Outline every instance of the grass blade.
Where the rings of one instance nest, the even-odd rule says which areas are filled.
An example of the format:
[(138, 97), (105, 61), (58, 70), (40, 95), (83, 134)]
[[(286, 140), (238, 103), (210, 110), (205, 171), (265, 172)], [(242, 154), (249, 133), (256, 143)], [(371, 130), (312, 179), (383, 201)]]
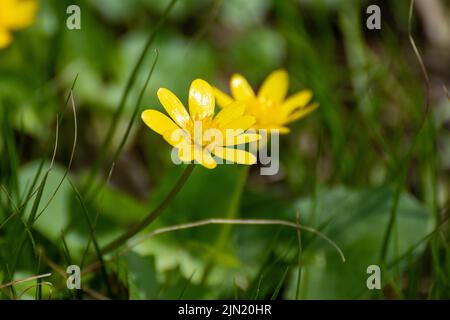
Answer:
[(169, 4), (162, 15), (161, 19), (157, 23), (153, 31), (150, 35), (132, 72), (128, 80), (117, 109), (113, 116), (112, 122), (109, 128), (104, 141), (102, 144), (99, 155), (96, 160), (82, 190), (85, 191), (90, 188), (96, 175), (97, 174), (106, 158), (112, 139), (114, 133), (118, 124), (118, 122), (122, 114), (130, 92), (136, 80), (138, 72), (150, 47), (154, 41), (159, 30), (165, 22), (170, 12), (177, 1), (178, 0), (172, 0)]
[(271, 298), (271, 300), (276, 300), (283, 285), (286, 277), (288, 273), (289, 269), (289, 265), (284, 272), (282, 277), (279, 282), (274, 293), (273, 294)]
[(83, 213), (90, 232), (90, 236), (89, 241), (92, 240), (97, 257), (100, 263), (102, 277), (103, 277), (109, 295), (112, 296), (112, 292), (107, 272), (102, 254), (97, 240), (95, 234), (95, 230), (88, 211), (80, 193), (76, 187), (72, 182), (70, 178), (67, 178), (72, 188), (75, 193), (76, 197), (80, 204), (82, 208)]

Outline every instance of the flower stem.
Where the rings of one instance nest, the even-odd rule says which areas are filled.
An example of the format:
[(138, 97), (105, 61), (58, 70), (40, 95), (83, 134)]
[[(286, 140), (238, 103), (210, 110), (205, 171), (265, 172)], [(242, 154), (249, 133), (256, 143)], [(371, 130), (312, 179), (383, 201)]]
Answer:
[(139, 223), (134, 226), (125, 233), (114, 240), (107, 245), (101, 250), (103, 254), (107, 253), (117, 248), (123, 244), (129, 239), (134, 236), (145, 228), (153, 222), (164, 210), (176, 196), (182, 188), (190, 176), (195, 166), (194, 164), (189, 164), (185, 169), (183, 173), (173, 188), (158, 206), (153, 210)]
[[(237, 216), (242, 193), (248, 178), (250, 170), (250, 166), (246, 166), (242, 168), (243, 171), (238, 178), (236, 187), (233, 194), (231, 196), (227, 214), (226, 217), (228, 219), (235, 219)], [(209, 275), (214, 267), (217, 252), (221, 252), (225, 246), (229, 237), (231, 229), (231, 225), (224, 224), (221, 229), (216, 241), (215, 245), (215, 249), (209, 258), (208, 262), (207, 262), (201, 279), (201, 283), (205, 284)]]

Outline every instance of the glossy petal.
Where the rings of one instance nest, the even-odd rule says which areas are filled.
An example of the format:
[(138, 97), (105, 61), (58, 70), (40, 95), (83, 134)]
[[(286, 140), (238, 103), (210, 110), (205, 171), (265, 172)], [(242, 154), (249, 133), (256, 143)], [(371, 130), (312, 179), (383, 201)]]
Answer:
[(192, 83), (190, 87), (189, 94), (189, 112), (193, 120), (201, 120), (213, 116), (215, 107), (215, 99), (212, 87), (205, 81), (200, 79), (195, 79)]
[(149, 109), (142, 112), (141, 117), (145, 124), (150, 128), (162, 136), (166, 131), (173, 131), (179, 128), (169, 117), (162, 113), (156, 110)]
[(306, 106), (308, 104), (312, 97), (312, 92), (309, 90), (304, 90), (297, 93), (290, 97), (285, 101), (281, 107), (281, 111), (284, 117), (288, 116), (292, 111), (293, 111), (298, 108), (302, 108)]
[(288, 89), (289, 84), (288, 75), (285, 70), (276, 70), (269, 75), (264, 82), (258, 94), (259, 98), (277, 103), (282, 102), (286, 96)]
[(237, 149), (218, 147), (216, 147), (213, 152), (216, 156), (225, 160), (230, 161), (234, 163), (251, 165), (252, 164), (256, 163), (256, 157), (252, 154), (249, 152), (243, 150)]
[(164, 88), (160, 88), (157, 93), (159, 100), (167, 112), (170, 116), (180, 127), (185, 128), (188, 126), (191, 121), (190, 117), (187, 111), (184, 106), (176, 96), (169, 90)]
[(231, 91), (233, 96), (236, 100), (243, 101), (247, 101), (252, 99), (256, 96), (255, 95), (253, 90), (247, 81), (243, 76), (238, 74), (234, 74), (231, 79), (230, 84)]
[(221, 110), (215, 117), (213, 122), (213, 126), (216, 126), (224, 128), (227, 124), (234, 120), (235, 120), (243, 115), (245, 111), (245, 106), (242, 102), (234, 101), (226, 107)]
[(287, 118), (286, 123), (290, 123), (294, 121), (304, 117), (313, 111), (318, 108), (319, 105), (316, 103), (301, 109), (293, 113)]
[(221, 108), (225, 108), (226, 107), (234, 101), (232, 97), (218, 89), (214, 87), (213, 86), (213, 90), (215, 97), (217, 105)]

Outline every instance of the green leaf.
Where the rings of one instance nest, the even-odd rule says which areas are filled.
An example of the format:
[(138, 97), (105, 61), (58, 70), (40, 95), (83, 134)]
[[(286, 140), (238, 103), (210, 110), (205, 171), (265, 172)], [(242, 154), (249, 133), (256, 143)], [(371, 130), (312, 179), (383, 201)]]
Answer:
[(223, 2), (219, 17), (221, 22), (229, 27), (239, 29), (247, 29), (251, 27), (260, 25), (263, 21), (272, 4), (270, 0), (248, 0), (244, 1), (238, 0), (228, 0)]
[[(69, 214), (68, 197), (71, 191), (70, 184), (66, 181), (63, 182), (58, 190), (57, 189), (65, 173), (65, 169), (55, 163), (47, 178), (47, 180), (37, 212), (40, 216), (33, 225), (34, 228), (40, 232), (51, 241), (55, 241), (59, 239), (64, 228), (66, 227), (69, 220)], [(19, 173), (20, 190), (21, 194), (24, 194), (31, 183), (40, 165), (39, 161), (35, 161), (22, 167)], [(34, 195), (28, 202), (32, 204), (36, 195)], [(49, 206), (43, 211), (42, 211), (47, 204)], [(49, 167), (47, 163), (44, 167), (45, 168)]]
[(147, 213), (150, 210), (137, 200), (133, 198), (125, 193), (108, 186), (106, 186), (101, 190), (101, 194), (95, 198), (95, 206), (101, 211), (103, 216), (107, 217), (123, 225), (135, 223), (144, 218)]
[(126, 256), (128, 264), (128, 276), (129, 294), (129, 298), (134, 300), (141, 299), (155, 299), (159, 291), (159, 286), (156, 277), (155, 259), (151, 256), (141, 256), (134, 252), (129, 252)]
[[(301, 223), (316, 227), (325, 226), (322, 231), (340, 246), (346, 256), (347, 262), (343, 263), (334, 249), (319, 239), (315, 240), (313, 244), (307, 247), (304, 253), (305, 265), (303, 270), (301, 298), (316, 299), (344, 299), (367, 298), (374, 292), (367, 288), (366, 281), (369, 276), (366, 272), (369, 265), (379, 265), (380, 253), (384, 234), (388, 221), (393, 197), (393, 193), (387, 188), (379, 188), (360, 191), (352, 191), (342, 188), (320, 191), (317, 196), (315, 213), (313, 209), (313, 201), (309, 199), (300, 200), (296, 205), (301, 213)], [(423, 238), (432, 228), (432, 217), (413, 196), (405, 193), (401, 196), (398, 208), (396, 226), (389, 248), (387, 259), (388, 263), (403, 255)], [(399, 283), (398, 275), (393, 270), (381, 265), (382, 286), (387, 284), (388, 280), (397, 277), (394, 283)], [(295, 281), (290, 281), (291, 285), (286, 297), (291, 298), (295, 296)], [(414, 253), (418, 254), (425, 246), (421, 246)], [(295, 278), (296, 272), (291, 275)], [(294, 209), (292, 216), (296, 215)]]
[(232, 58), (233, 64), (233, 70), (238, 71), (248, 78), (252, 84), (256, 89), (261, 84), (263, 79), (273, 70), (281, 67), (283, 58), (285, 54), (286, 47), (284, 39), (277, 33), (267, 28), (260, 28), (245, 34), (236, 41), (232, 48), (230, 57), (228, 51), (224, 59), (228, 60)]

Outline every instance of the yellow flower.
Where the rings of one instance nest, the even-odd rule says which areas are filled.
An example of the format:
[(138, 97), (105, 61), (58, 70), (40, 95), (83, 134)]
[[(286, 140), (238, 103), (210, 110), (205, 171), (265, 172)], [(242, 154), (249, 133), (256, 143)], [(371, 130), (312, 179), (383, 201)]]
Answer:
[(245, 106), (238, 102), (233, 103), (228, 107), (223, 109), (215, 116), (215, 99), (212, 87), (205, 80), (197, 79), (191, 83), (189, 94), (189, 112), (175, 95), (167, 89), (161, 87), (157, 93), (160, 102), (171, 118), (158, 111), (150, 109), (144, 111), (141, 116), (145, 124), (164, 138), (170, 144), (177, 149), (179, 159), (186, 163), (194, 160), (207, 168), (215, 168), (217, 164), (211, 153), (220, 158), (231, 162), (250, 165), (256, 163), (256, 156), (244, 150), (228, 147), (260, 140), (259, 134), (244, 132), (255, 123), (254, 116), (244, 115)]
[(297, 93), (286, 99), (289, 84), (288, 75), (285, 70), (276, 70), (269, 75), (263, 83), (257, 95), (244, 77), (239, 74), (234, 74), (230, 81), (231, 97), (218, 89), (214, 88), (217, 104), (222, 108), (227, 106), (234, 101), (238, 101), (244, 103), (246, 107), (245, 114), (255, 116), (256, 122), (252, 128), (258, 130), (264, 129), (270, 131), (276, 129), (281, 133), (288, 133), (290, 130), (285, 125), (304, 117), (316, 109), (319, 104), (308, 104), (313, 96), (311, 90), (304, 90)]
[(11, 32), (15, 30), (23, 29), (29, 26), (33, 23), (35, 14), (37, 10), (38, 6), (38, 0), (0, 0), (0, 49), (5, 47), (9, 45), (12, 40), (12, 36)]

